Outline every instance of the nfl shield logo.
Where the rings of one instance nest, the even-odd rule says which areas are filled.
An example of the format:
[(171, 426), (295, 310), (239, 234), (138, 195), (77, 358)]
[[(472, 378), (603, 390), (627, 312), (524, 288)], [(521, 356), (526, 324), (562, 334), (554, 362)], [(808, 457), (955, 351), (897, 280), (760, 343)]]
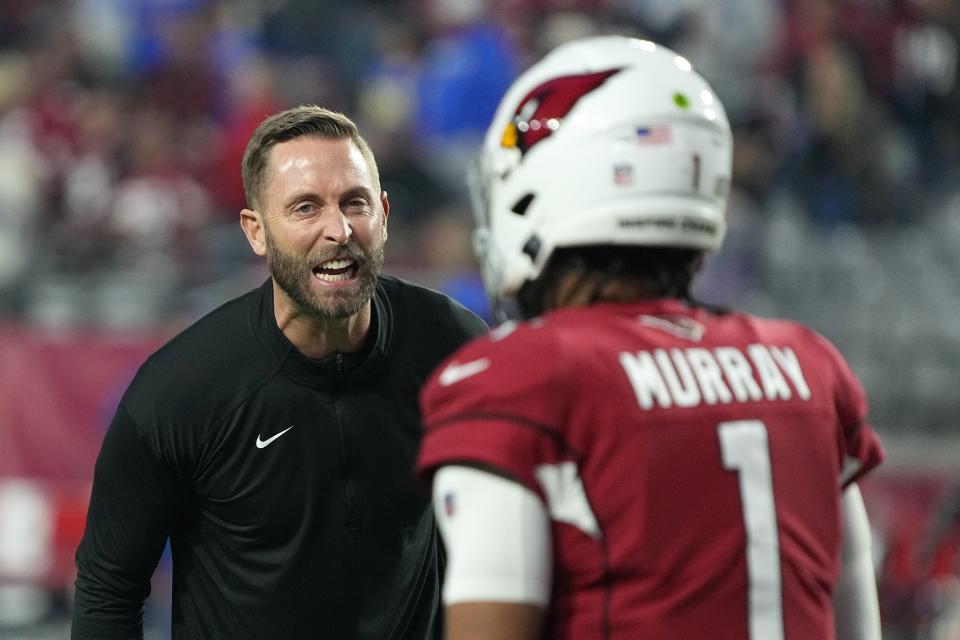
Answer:
[(632, 185), (634, 180), (633, 175), (633, 168), (631, 164), (620, 163), (613, 166), (613, 180), (616, 185), (623, 186), (627, 186)]
[(454, 496), (452, 492), (448, 492), (444, 497), (444, 508), (447, 516), (453, 516), (455, 509), (455, 505)]

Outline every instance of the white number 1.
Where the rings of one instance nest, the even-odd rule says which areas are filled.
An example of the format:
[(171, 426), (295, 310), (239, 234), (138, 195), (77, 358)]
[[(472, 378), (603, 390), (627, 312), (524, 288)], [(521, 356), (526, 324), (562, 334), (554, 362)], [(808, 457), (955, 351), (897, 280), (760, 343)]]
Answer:
[(778, 534), (766, 424), (758, 420), (745, 420), (720, 423), (718, 429), (724, 468), (738, 472), (740, 493), (746, 534), (749, 589), (748, 599), (750, 640), (784, 640), (781, 593), (781, 578)]

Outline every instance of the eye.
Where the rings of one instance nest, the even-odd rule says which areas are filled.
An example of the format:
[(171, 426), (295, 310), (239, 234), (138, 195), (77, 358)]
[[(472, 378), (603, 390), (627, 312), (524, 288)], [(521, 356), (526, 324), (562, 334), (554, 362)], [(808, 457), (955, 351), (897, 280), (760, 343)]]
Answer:
[(352, 198), (346, 201), (343, 207), (348, 210), (355, 211), (365, 210), (370, 206), (366, 199), (358, 197)]
[(309, 202), (305, 202), (295, 207), (294, 212), (303, 215), (309, 215), (315, 212), (317, 208), (314, 204)]

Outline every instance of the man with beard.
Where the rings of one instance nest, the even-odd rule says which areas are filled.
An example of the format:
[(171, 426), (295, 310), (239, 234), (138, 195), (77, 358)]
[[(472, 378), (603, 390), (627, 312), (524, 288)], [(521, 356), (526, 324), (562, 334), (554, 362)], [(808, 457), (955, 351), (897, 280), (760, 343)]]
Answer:
[(294, 108), (266, 119), (250, 138), (242, 166), (249, 208), (241, 212), (241, 226), (256, 255), (266, 255), (272, 277), (259, 288), (216, 309), (151, 356), (123, 396), (97, 461), (86, 531), (79, 552), (72, 638), (142, 638), (142, 612), (152, 573), (168, 538), (173, 549), (173, 638), (439, 638), (439, 585), (442, 562), (434, 520), (412, 471), (421, 429), (416, 397), (424, 379), (446, 355), (486, 328), (479, 319), (444, 295), (381, 274), (389, 208), (372, 152), (351, 121), (341, 114), (313, 106)]

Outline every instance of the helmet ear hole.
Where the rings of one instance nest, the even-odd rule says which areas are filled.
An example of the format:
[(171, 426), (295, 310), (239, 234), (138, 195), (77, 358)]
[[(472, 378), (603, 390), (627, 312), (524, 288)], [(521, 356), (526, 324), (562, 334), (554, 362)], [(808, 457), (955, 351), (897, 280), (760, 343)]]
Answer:
[(517, 200), (511, 208), (512, 212), (523, 217), (536, 195), (532, 193), (528, 193), (518, 200)]
[(542, 245), (540, 238), (535, 233), (526, 242), (523, 247), (522, 252), (528, 256), (529, 256), (532, 261), (536, 260)]

